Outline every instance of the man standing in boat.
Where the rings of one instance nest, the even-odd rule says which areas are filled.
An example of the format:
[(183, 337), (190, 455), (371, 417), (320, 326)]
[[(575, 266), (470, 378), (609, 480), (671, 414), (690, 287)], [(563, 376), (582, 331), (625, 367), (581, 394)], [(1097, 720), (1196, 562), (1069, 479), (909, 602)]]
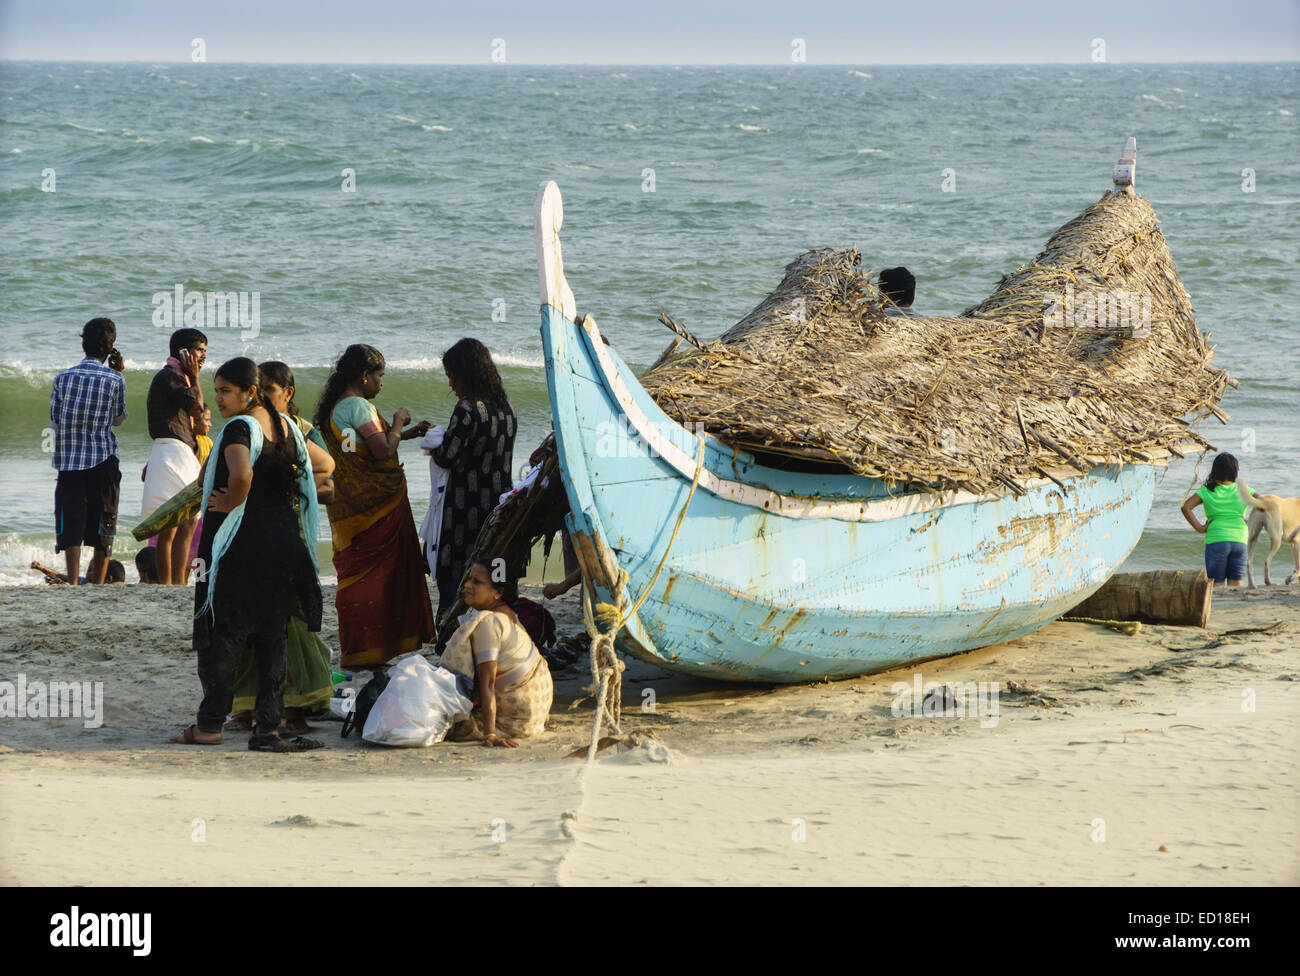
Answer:
[(885, 315), (897, 317), (917, 317), (911, 308), (915, 293), (915, 277), (904, 267), (900, 266), (882, 270), (877, 281), (882, 297), (886, 298)]

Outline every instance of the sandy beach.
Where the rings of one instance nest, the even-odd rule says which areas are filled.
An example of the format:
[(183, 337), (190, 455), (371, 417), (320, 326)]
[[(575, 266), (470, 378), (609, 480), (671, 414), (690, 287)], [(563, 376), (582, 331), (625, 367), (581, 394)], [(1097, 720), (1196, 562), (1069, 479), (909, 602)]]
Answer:
[[(103, 681), (102, 726), (74, 718), (0, 718), (0, 883), (28, 885), (177, 884), (666, 884), (1294, 884), (1300, 881), (1300, 639), (1300, 587), (1218, 592), (1209, 629), (1146, 626), (1134, 637), (1089, 624), (1060, 622), (1013, 642), (860, 679), (782, 687), (727, 684), (674, 676), (633, 660), (624, 679), (625, 729), (654, 732), (640, 747), (605, 751), (593, 766), (565, 756), (585, 743), (592, 722), (583, 673), (559, 673), (551, 729), (513, 751), (444, 743), (425, 749), (386, 749), (339, 738), (337, 721), (315, 723), (327, 749), (289, 757), (248, 753), (245, 735), (231, 734), (216, 748), (169, 746), (164, 739), (191, 721), (200, 693), (188, 640), (189, 590), (131, 587), (0, 589), (0, 681)], [(995, 715), (895, 715), (918, 671), (924, 682), (999, 682)], [(561, 635), (582, 629), (572, 593), (554, 609)], [(337, 643), (330, 591), (324, 638)]]

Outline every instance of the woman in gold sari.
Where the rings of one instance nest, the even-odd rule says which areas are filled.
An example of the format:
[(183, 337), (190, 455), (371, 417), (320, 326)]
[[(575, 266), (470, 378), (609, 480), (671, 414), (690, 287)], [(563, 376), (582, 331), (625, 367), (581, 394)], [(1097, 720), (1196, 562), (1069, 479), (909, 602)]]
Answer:
[(327, 508), (332, 531), (334, 564), (338, 575), (336, 602), (340, 635), (342, 668), (379, 669), (394, 656), (418, 649), (436, 634), (424, 571), (424, 563), (407, 494), (406, 479), (397, 455), (400, 441), (423, 436), (431, 424), (426, 420), (408, 429), (410, 411), (400, 407), (389, 424), (370, 402), (382, 388), (386, 362), (380, 352), (369, 345), (355, 344), (347, 347), (328, 379), (316, 411), (315, 422), (336, 464), (334, 498)]
[(510, 606), (517, 597), (517, 583), (507, 570), (504, 558), (473, 563), (463, 586), (465, 602), (471, 609), (459, 618), (460, 626), (451, 638), (442, 657), (442, 666), (473, 681), (475, 707), (469, 718), (457, 723), (448, 736), (449, 741), (482, 740), (486, 746), (517, 747), (515, 739), (543, 733), (553, 700), (553, 684), (548, 665)]

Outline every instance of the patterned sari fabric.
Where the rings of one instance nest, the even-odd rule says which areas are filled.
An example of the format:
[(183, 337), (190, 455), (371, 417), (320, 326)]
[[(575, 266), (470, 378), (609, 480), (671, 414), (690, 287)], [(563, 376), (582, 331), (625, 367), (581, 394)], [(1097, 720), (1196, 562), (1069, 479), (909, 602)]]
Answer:
[[(333, 419), (321, 432), (335, 461), (335, 501), (327, 506), (333, 541), (333, 559), (338, 577), (336, 598), (343, 668), (377, 668), (400, 654), (416, 650), (433, 639), (435, 631), (420, 543), (417, 537), (403, 469), (396, 457), (381, 462), (372, 456), (362, 437), (350, 433), (344, 450), (344, 432)], [(389, 425), (378, 416), (379, 427), (386, 433)]]
[(456, 404), (441, 445), (432, 451), (430, 460), (449, 471), (444, 497), (443, 519), (438, 549), (438, 566), (436, 576), (440, 593), (440, 612), (455, 604), (466, 568), (465, 563), (487, 518), (499, 503), (500, 496), (512, 488), (511, 472), (512, 454), (517, 428), (516, 416), (509, 404), (489, 404), (480, 400), (462, 399)]
[[(527, 653), (513, 655), (519, 662), (497, 676), (495, 691), (496, 713), (495, 733), (513, 738), (531, 737), (543, 734), (553, 701), (554, 689), (549, 667), (522, 626), (501, 615), (483, 611), (470, 611), (460, 617), (460, 626), (450, 640), (440, 662), (444, 668), (476, 679), (474, 643), (527, 645)], [(484, 736), (481, 708), (477, 703), (470, 716), (455, 725), (446, 738), (450, 741), (482, 740)], [(474, 641), (479, 626), (496, 628), (497, 636), (486, 641)]]

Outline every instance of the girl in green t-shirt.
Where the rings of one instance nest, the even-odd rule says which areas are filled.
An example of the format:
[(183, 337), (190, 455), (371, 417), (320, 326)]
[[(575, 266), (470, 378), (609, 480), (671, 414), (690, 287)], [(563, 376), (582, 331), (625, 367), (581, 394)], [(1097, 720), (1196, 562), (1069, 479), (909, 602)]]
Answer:
[[(1181, 508), (1182, 514), (1196, 531), (1205, 535), (1205, 571), (1216, 586), (1225, 583), (1235, 587), (1244, 585), (1248, 527), (1244, 517), (1247, 507), (1239, 497), (1236, 484), (1239, 467), (1237, 459), (1232, 454), (1222, 453), (1215, 457), (1207, 482), (1184, 502)], [(1193, 509), (1204, 504), (1207, 522), (1201, 523), (1194, 514)], [(1246, 492), (1254, 494), (1247, 486)]]

